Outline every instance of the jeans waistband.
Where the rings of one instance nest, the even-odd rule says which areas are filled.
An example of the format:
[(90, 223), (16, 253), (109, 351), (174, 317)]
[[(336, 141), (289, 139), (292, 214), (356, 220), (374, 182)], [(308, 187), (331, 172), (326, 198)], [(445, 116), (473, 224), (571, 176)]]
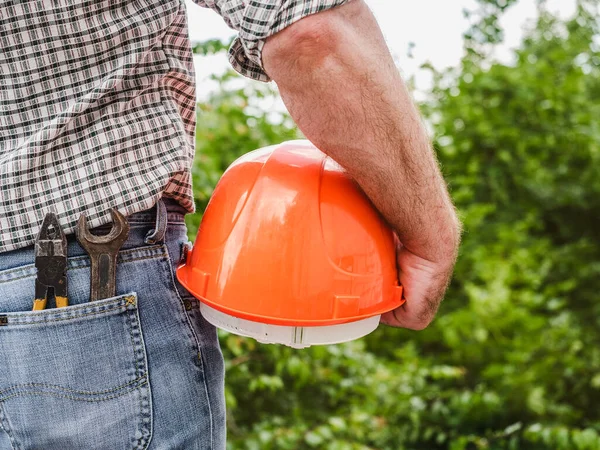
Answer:
[[(150, 209), (133, 214), (127, 217), (128, 222), (131, 224), (146, 224), (155, 223), (157, 220), (157, 211), (158, 209), (160, 214), (166, 213), (166, 220), (170, 223), (182, 223), (187, 212), (188, 211), (176, 201), (168, 198), (163, 198), (154, 206)], [(164, 206), (164, 211), (161, 211), (161, 202)]]
[[(163, 198), (154, 206), (150, 209), (133, 214), (127, 217), (130, 228), (129, 237), (123, 245), (122, 249), (132, 248), (147, 245), (155, 245), (163, 243), (166, 237), (169, 226), (185, 226), (184, 218), (187, 211), (174, 200)], [(35, 260), (34, 246), (30, 246), (0, 254), (0, 271), (27, 264), (33, 264)], [(77, 242), (75, 234), (68, 234), (67, 238), (68, 248), (68, 257), (86, 255), (85, 251)], [(112, 222), (90, 230), (94, 234), (102, 235), (108, 233), (112, 227)]]

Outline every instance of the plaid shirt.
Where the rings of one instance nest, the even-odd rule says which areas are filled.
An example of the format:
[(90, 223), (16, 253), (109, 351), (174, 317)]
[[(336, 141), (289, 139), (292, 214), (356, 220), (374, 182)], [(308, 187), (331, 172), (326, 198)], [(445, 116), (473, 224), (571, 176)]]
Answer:
[[(184, 0), (49, 0), (45, 1), (1, 0), (0, 6), (0, 253), (33, 243), (46, 212), (55, 211), (66, 233), (72, 233), (80, 214), (85, 213), (91, 226), (98, 226), (111, 221), (109, 210), (112, 206), (127, 214), (150, 208), (162, 195), (174, 198), (190, 212), (194, 210), (191, 181), (191, 167), (194, 153), (195, 109), (195, 87), (191, 48), (188, 36)], [(230, 62), (239, 73), (257, 80), (269, 81), (261, 65), (261, 53), (265, 38), (306, 16), (343, 3), (348, 0), (195, 0), (199, 5), (215, 9), (238, 34), (229, 52)]]

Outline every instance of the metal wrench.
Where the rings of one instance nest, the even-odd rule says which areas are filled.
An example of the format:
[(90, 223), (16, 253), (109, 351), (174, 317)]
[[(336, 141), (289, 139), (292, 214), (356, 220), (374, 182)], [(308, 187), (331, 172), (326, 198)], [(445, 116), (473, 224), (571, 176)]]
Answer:
[(86, 216), (82, 214), (79, 219), (76, 234), (77, 240), (90, 256), (91, 264), (90, 301), (94, 301), (115, 296), (116, 289), (116, 268), (118, 252), (128, 236), (130, 227), (124, 216), (115, 209), (111, 209), (111, 213), (113, 220), (113, 225), (109, 234), (104, 236), (96, 236), (89, 232)]

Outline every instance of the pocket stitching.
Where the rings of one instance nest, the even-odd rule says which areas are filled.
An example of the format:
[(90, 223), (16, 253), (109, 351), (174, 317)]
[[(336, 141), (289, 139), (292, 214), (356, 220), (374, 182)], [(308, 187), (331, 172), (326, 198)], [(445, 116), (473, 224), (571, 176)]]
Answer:
[[(131, 342), (134, 359), (136, 374), (142, 372), (139, 367), (140, 351), (142, 352), (145, 360), (145, 346), (142, 337), (142, 342), (137, 344), (136, 343), (134, 338), (134, 334), (137, 330), (137, 334), (141, 335), (141, 325), (139, 315), (137, 314), (138, 310), (136, 309), (130, 312), (133, 314), (127, 314), (126, 319)], [(127, 306), (129, 305), (133, 307), (138, 303), (136, 302), (132, 305), (128, 303), (125, 296), (126, 303), (125, 306), (126, 311), (128, 310)], [(144, 361), (146, 365), (147, 368), (147, 361)]]
[(145, 382), (140, 383), (121, 393), (110, 396), (97, 399), (85, 399), (72, 396), (56, 394), (55, 393), (37, 392), (28, 393), (22, 392), (11, 395), (1, 400), (0, 402), (5, 402), (10, 399), (18, 397), (33, 396), (39, 395), (53, 397), (58, 398), (62, 398), (75, 401), (80, 401), (92, 403), (98, 403), (104, 401), (113, 399), (118, 398), (126, 394), (134, 391), (144, 386), (148, 385), (148, 380), (143, 381)]
[[(119, 264), (137, 261), (147, 259), (160, 258), (167, 257), (164, 253), (165, 249), (160, 245), (151, 246), (137, 247), (119, 251)], [(35, 264), (32, 263), (27, 264), (0, 271), (0, 284), (19, 280), (36, 276)], [(89, 256), (85, 255), (80, 255), (76, 256), (68, 257), (68, 262), (67, 271), (72, 270), (76, 270), (82, 268), (86, 268), (90, 266), (89, 260)], [(123, 260), (123, 257), (136, 252), (150, 252), (149, 255), (137, 257), (130, 259)], [(16, 273), (21, 272), (31, 272), (24, 275), (17, 276), (16, 278), (10, 277), (10, 274), (14, 272)], [(162, 254), (152, 254), (151, 252), (158, 249), (164, 250)], [(81, 262), (87, 260), (89, 261), (82, 265)]]
[[(132, 343), (135, 361), (136, 370), (146, 377), (145, 383), (141, 383), (139, 387), (147, 386), (145, 392), (140, 389), (140, 395), (138, 399), (139, 413), (138, 431), (140, 434), (133, 448), (142, 449), (146, 449), (150, 444), (154, 430), (152, 398), (149, 375), (149, 367), (145, 342), (143, 333), (138, 301), (137, 294), (135, 294), (134, 301), (130, 303), (127, 299), (127, 295), (124, 299), (126, 301), (126, 309), (131, 309), (130, 314), (127, 314), (130, 336)], [(144, 368), (139, 368), (140, 363)], [(127, 308), (128, 304), (131, 308)]]
[[(11, 278), (4, 280), (0, 280), (0, 284), (19, 280), (27, 278), (31, 278), (36, 276), (36, 272), (33, 272), (33, 273), (25, 275), (20, 276), (16, 278)], [(28, 270), (34, 267), (33, 265), (30, 265), (30, 267), (24, 267), (18, 269), (20, 270)]]
[(30, 383), (15, 385), (3, 391), (0, 391), (0, 402), (4, 401), (4, 396), (8, 392), (12, 390), (17, 390), (22, 388), (33, 387), (46, 387), (52, 389), (57, 389), (78, 394), (87, 395), (91, 396), (101, 394), (113, 392), (124, 388), (141, 380), (147, 376), (147, 371), (143, 375), (125, 384), (116, 387), (111, 389), (107, 389), (102, 391), (81, 391), (62, 386), (45, 383)]
[[(2, 326), (0, 330), (5, 329), (11, 329), (8, 327), (17, 326), (34, 326), (45, 325), (49, 323), (61, 321), (71, 320), (104, 313), (122, 309), (125, 311), (128, 310), (128, 305), (116, 304), (118, 305), (108, 308), (106, 308), (95, 311), (91, 311), (87, 313), (72, 315), (68, 317), (50, 318), (46, 319), (41, 315), (24, 314), (16, 313), (19, 316), (9, 316), (9, 321), (7, 325)], [(23, 318), (26, 319), (35, 317), (41, 318), (43, 320), (35, 321), (20, 321), (19, 319)], [(16, 314), (14, 313), (6, 313), (2, 315)], [(11, 318), (16, 320), (16, 322), (10, 321)]]
[[(85, 402), (100, 401), (108, 400), (119, 397), (147, 383), (147, 372), (141, 376), (129, 382), (111, 389), (107, 389), (103, 391), (78, 391), (67, 387), (50, 384), (40, 383), (19, 384), (6, 389), (0, 393), (0, 404), (5, 401), (14, 397), (22, 397), (28, 395), (47, 395), (52, 396)], [(22, 392), (16, 392), (13, 394), (6, 395), (6, 392), (20, 390), (29, 387), (45, 387), (88, 396), (92, 397), (101, 394), (106, 394), (122, 390), (129, 386), (133, 387), (118, 395), (112, 395), (108, 397), (103, 397), (96, 400), (89, 400), (71, 395), (64, 394), (64, 395), (41, 391)]]
[[(125, 335), (129, 333), (130, 341), (129, 360), (133, 359), (131, 368), (135, 370), (135, 378), (115, 386), (110, 386), (100, 391), (86, 391), (44, 383), (30, 383), (26, 385), (14, 385), (0, 393), (0, 407), (10, 400), (40, 397), (62, 399), (81, 403), (98, 404), (120, 398), (131, 398), (130, 403), (137, 406), (135, 436), (131, 435), (130, 448), (142, 449), (148, 447), (152, 434), (152, 402), (147, 361), (139, 314), (137, 294), (132, 292), (98, 302), (75, 305), (71, 308), (53, 311), (57, 316), (49, 316), (44, 313), (15, 313), (12, 318), (13, 331), (28, 329), (29, 325), (35, 329), (61, 322), (83, 320), (87, 317), (101, 316), (110, 317), (121, 322)], [(11, 330), (6, 326), (6, 331)]]
[[(66, 387), (44, 383), (31, 383), (14, 385), (0, 392), (0, 403), (14, 397), (29, 395), (45, 395), (83, 401), (100, 401), (121, 396), (131, 391), (131, 389), (117, 395), (106, 397), (96, 400), (89, 400), (54, 393), (37, 391), (31, 392), (18, 392), (11, 395), (6, 395), (11, 391), (25, 389), (28, 387), (45, 387), (49, 389), (56, 389), (79, 394), (92, 396), (122, 390), (131, 385), (138, 385), (133, 388), (141, 387), (148, 382), (147, 364), (145, 357), (143, 338), (141, 344), (135, 342), (134, 335), (136, 331), (141, 334), (139, 318), (137, 315), (137, 301), (132, 302), (131, 298), (137, 300), (136, 294), (130, 293), (119, 296), (107, 302), (103, 305), (92, 305), (98, 310), (69, 317), (51, 319), (40, 322), (33, 322), (17, 323), (12, 325), (29, 326), (38, 326), (53, 322), (66, 320), (83, 317), (120, 310), (120, 312), (125, 314), (125, 319), (131, 342), (131, 350), (133, 354), (135, 369), (138, 377), (129, 382), (113, 388), (102, 391), (80, 391)], [(145, 369), (140, 369), (140, 350), (143, 356)], [(89, 303), (81, 306), (90, 308)], [(139, 383), (142, 379), (146, 379), (145, 383)], [(26, 317), (31, 317), (31, 314), (27, 314)], [(35, 314), (32, 316), (39, 316), (39, 314)], [(139, 408), (143, 409), (142, 404)]]
[[(72, 318), (91, 316), (103, 313), (108, 317), (114, 315), (113, 311), (117, 310), (121, 317), (122, 323), (128, 330), (122, 330), (130, 335), (131, 344), (130, 359), (132, 356), (137, 377), (133, 380), (101, 391), (85, 391), (44, 383), (31, 383), (12, 386), (0, 393), (0, 419), (2, 419), (2, 406), (9, 400), (17, 398), (29, 398), (38, 396), (50, 398), (66, 399), (70, 401), (97, 404), (137, 393), (137, 402), (132, 398), (132, 405), (137, 403), (136, 437), (132, 436), (131, 448), (140, 449), (147, 448), (151, 439), (153, 431), (152, 420), (152, 401), (145, 346), (142, 332), (136, 292), (105, 300), (101, 305), (86, 304), (78, 305), (77, 311), (71, 311), (70, 317), (60, 317), (52, 319), (47, 319), (43, 323), (60, 321)], [(26, 316), (39, 318), (39, 314), (27, 314)], [(82, 308), (94, 308), (82, 314)], [(33, 325), (26, 322), (18, 325)]]

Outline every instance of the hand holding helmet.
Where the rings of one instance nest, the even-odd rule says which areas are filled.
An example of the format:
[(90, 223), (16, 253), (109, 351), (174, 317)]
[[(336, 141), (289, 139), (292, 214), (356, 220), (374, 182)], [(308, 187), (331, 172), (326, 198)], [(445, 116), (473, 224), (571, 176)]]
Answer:
[(205, 213), (195, 244), (186, 261), (178, 270), (178, 279), (200, 300), (203, 314), (207, 320), (222, 328), (266, 342), (278, 342), (297, 347), (347, 341), (363, 336), (377, 327), (380, 315), (396, 308), (404, 302), (397, 278), (394, 234), (360, 189), (341, 167), (307, 141), (293, 141), (255, 151), (241, 157), (229, 167), (218, 184)]

